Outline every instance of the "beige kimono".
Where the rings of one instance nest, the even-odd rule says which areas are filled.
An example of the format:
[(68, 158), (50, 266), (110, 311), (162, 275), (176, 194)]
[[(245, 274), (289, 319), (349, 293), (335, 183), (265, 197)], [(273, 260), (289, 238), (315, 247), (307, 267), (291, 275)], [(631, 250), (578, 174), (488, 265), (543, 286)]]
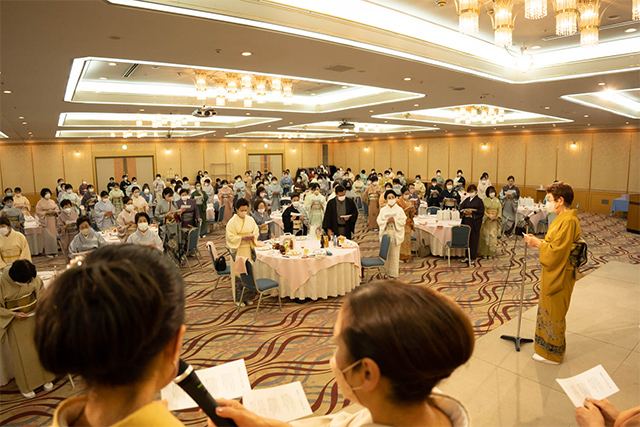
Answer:
[(123, 244), (127, 241), (128, 237), (136, 231), (137, 227), (130, 227), (130, 223), (135, 223), (135, 211), (129, 212), (124, 208), (118, 215), (116, 223), (117, 236)]
[(16, 208), (20, 209), (25, 216), (30, 216), (31, 204), (29, 200), (24, 196), (21, 194), (19, 195), (14, 195), (14, 202), (13, 207)]
[(36, 213), (42, 227), (44, 227), (44, 250), (47, 255), (57, 255), (58, 251), (57, 237), (56, 218), (59, 211), (57, 204), (54, 200), (50, 199), (41, 198), (36, 205)]
[(29, 246), (25, 236), (19, 232), (11, 229), (7, 236), (0, 236), (0, 269), (12, 264), (15, 261), (19, 259), (25, 259), (31, 261), (31, 255)]

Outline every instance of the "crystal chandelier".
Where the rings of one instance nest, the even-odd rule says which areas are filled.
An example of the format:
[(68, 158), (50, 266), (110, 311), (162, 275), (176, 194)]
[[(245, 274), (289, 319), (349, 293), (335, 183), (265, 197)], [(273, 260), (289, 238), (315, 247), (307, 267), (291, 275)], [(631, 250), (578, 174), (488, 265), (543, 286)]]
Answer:
[(578, 6), (578, 0), (554, 0), (554, 4), (556, 23), (556, 35), (571, 35), (577, 32)]
[(512, 16), (513, 0), (495, 0), (495, 4), (492, 18), (494, 26), (495, 44), (497, 47), (504, 48), (511, 46), (513, 42), (513, 36), (514, 22)]
[(525, 18), (533, 20), (537, 19), (541, 19), (547, 15), (547, 0), (525, 0)]
[(594, 47), (598, 46), (600, 17), (600, 0), (581, 0), (579, 4), (580, 19), (580, 23), (579, 27), (580, 31), (580, 41), (581, 47)]
[(206, 73), (200, 72), (195, 74), (196, 83), (197, 99), (200, 100), (205, 101), (207, 97), (206, 90), (207, 92), (207, 77)]
[(479, 0), (458, 0), (457, 5), (459, 21), (459, 31), (463, 34), (475, 34), (479, 32), (479, 23), (480, 5)]
[(632, 19), (635, 20), (640, 20), (640, 0), (633, 0), (632, 7)]
[(279, 133), (278, 136), (279, 139), (306, 139), (307, 135), (308, 134), (300, 133), (292, 133), (286, 132), (288, 133)]
[(202, 72), (196, 72), (195, 79), (197, 99), (205, 102), (207, 98), (207, 85), (210, 80), (215, 80), (215, 90), (208, 96), (215, 99), (215, 105), (223, 107), (228, 103), (234, 103), (241, 101), (245, 108), (252, 108), (254, 101), (258, 104), (266, 104), (268, 93), (268, 86), (270, 89), (270, 94), (272, 98), (281, 98), (284, 105), (292, 105), (293, 91), (293, 81), (289, 80), (284, 80), (278, 77), (267, 77), (249, 74), (220, 73), (210, 76)]
[(455, 109), (455, 123), (461, 123), (470, 124), (480, 122), (483, 124), (489, 124), (487, 123), (495, 124), (504, 122), (505, 113), (504, 109), (490, 106), (475, 105), (474, 105), (460, 107)]

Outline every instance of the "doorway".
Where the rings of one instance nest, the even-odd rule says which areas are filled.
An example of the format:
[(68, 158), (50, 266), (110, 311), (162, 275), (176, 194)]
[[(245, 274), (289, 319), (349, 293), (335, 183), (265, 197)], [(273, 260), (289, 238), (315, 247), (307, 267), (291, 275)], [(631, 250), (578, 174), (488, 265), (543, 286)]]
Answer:
[(248, 161), (249, 171), (250, 169), (254, 175), (257, 171), (261, 171), (262, 173), (271, 172), (276, 176), (280, 176), (282, 172), (283, 168), (283, 158), (282, 154), (248, 154)]
[(127, 173), (130, 180), (135, 176), (140, 186), (147, 183), (151, 186), (154, 179), (154, 160), (153, 156), (137, 156), (133, 157), (95, 157), (96, 183), (96, 190), (101, 191), (107, 189), (107, 185), (110, 177), (114, 177), (116, 182), (120, 183), (123, 174)]

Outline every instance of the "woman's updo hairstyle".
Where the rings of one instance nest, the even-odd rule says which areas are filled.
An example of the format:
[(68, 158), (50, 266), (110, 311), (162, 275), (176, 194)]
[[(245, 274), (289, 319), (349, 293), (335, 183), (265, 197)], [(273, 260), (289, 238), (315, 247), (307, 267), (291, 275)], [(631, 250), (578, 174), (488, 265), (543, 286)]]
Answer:
[[(472, 326), (466, 315), (455, 302), (426, 287), (406, 284), (395, 280), (385, 280), (371, 283), (357, 288), (349, 294), (344, 305), (340, 337), (345, 344), (350, 357), (349, 364), (364, 358), (371, 358), (379, 367), (382, 375), (390, 381), (392, 389), (391, 400), (401, 404), (411, 404), (426, 401), (437, 383), (451, 374), (455, 369), (468, 361), (472, 354), (475, 342)], [(360, 363), (353, 370), (361, 369)]]
[(38, 304), (36, 319), (35, 342), (42, 365), (48, 370), (58, 375), (75, 374), (82, 376), (89, 385), (116, 386), (135, 383), (148, 373), (149, 364), (177, 334), (184, 321), (185, 302), (183, 278), (167, 258), (153, 248), (137, 245), (126, 244), (105, 246), (90, 253), (82, 263), (65, 271), (45, 292)]

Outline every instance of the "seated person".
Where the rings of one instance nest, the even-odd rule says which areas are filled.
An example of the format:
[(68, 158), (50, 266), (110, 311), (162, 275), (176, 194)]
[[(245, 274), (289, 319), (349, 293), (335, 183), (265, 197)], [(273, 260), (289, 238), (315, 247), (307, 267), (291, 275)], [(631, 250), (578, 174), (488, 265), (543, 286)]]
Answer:
[(169, 259), (153, 249), (136, 245), (112, 245), (90, 253), (81, 264), (68, 269), (52, 283), (46, 292), (46, 297), (39, 302), (36, 317), (35, 344), (42, 367), (58, 376), (69, 374), (81, 376), (87, 385), (84, 393), (60, 402), (53, 415), (52, 424), (56, 426), (184, 426), (171, 413), (165, 404), (155, 399), (155, 394), (175, 379), (185, 330), (184, 319), (185, 300), (183, 279)]
[(133, 201), (129, 196), (124, 196), (122, 200), (124, 205), (124, 209), (118, 214), (116, 221), (116, 225), (117, 235), (121, 242), (125, 243), (128, 237), (134, 232), (136, 228), (135, 219), (135, 214)]
[(71, 200), (65, 199), (60, 203), (61, 211), (56, 220), (56, 226), (63, 248), (68, 248), (69, 244), (78, 233), (77, 222), (78, 216), (72, 208)]
[(31, 261), (31, 255), (29, 246), (26, 238), (22, 233), (15, 231), (11, 228), (11, 222), (7, 216), (0, 216), (0, 269), (12, 264), (15, 260), (24, 259)]
[(96, 203), (94, 207), (94, 212), (95, 220), (97, 225), (100, 230), (104, 230), (113, 227), (115, 224), (115, 219), (116, 209), (114, 205), (110, 201), (108, 193), (105, 191), (101, 191), (101, 200)]
[(135, 232), (127, 238), (127, 243), (152, 246), (161, 252), (163, 252), (163, 244), (158, 234), (154, 231), (149, 229), (150, 218), (147, 213), (140, 212), (135, 215), (135, 221), (137, 228)]
[(84, 215), (77, 218), (77, 222), (76, 222), (79, 232), (73, 239), (70, 244), (68, 250), (70, 259), (74, 257), (107, 245), (101, 233), (97, 232), (91, 227), (91, 223), (89, 217)]
[(438, 383), (470, 359), (474, 346), (474, 336), (471, 324), (463, 310), (452, 300), (431, 289), (388, 280), (374, 282), (358, 287), (346, 296), (335, 323), (334, 340), (337, 348), (329, 363), (343, 397), (364, 407), (355, 413), (344, 412), (286, 423), (261, 417), (244, 408), (239, 402), (225, 399), (216, 399), (221, 406), (216, 410), (219, 416), (233, 419), (238, 425), (303, 426), (362, 426), (367, 425), (402, 426), (469, 426), (469, 415), (461, 402), (435, 389)]
[(12, 228), (17, 231), (24, 232), (25, 217), (22, 211), (18, 208), (14, 206), (14, 200), (13, 196), (6, 196), (3, 200), (4, 204), (4, 208), (0, 211), (0, 216), (6, 216), (10, 219)]
[(291, 204), (285, 210), (282, 216), (283, 226), (284, 233), (289, 233), (297, 235), (307, 235), (307, 227), (305, 223), (304, 210), (300, 201), (300, 195), (297, 193), (291, 193)]
[(31, 216), (30, 209), (31, 211), (31, 203), (26, 197), (22, 195), (22, 191), (20, 187), (15, 187), (13, 195), (14, 199), (14, 203), (13, 207), (20, 209), (25, 216)]

